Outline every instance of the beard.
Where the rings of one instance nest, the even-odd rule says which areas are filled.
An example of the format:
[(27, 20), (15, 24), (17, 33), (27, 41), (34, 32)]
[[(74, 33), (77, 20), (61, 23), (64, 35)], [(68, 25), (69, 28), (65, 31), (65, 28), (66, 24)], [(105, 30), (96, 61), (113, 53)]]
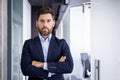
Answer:
[(40, 34), (43, 36), (48, 36), (52, 31), (52, 29), (48, 29), (47, 27), (43, 27), (42, 29), (38, 29)]

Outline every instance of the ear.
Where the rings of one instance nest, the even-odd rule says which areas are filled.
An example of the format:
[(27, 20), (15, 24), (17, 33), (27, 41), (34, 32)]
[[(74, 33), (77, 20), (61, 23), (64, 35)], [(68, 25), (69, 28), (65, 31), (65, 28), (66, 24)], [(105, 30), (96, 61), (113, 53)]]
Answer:
[(53, 22), (53, 27), (55, 27), (55, 19)]

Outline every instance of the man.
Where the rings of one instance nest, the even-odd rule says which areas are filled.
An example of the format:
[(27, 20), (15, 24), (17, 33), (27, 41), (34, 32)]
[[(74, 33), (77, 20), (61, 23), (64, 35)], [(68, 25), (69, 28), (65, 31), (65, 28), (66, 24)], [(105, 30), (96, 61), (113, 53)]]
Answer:
[(63, 74), (66, 73), (71, 73), (73, 69), (73, 60), (68, 46), (65, 40), (63, 39), (59, 39), (57, 38), (53, 35), (52, 34), (53, 29), (55, 25), (55, 17), (52, 9), (48, 7), (45, 7), (40, 9), (37, 14), (36, 26), (39, 32), (38, 36), (32, 39), (25, 41), (22, 52), (21, 61), (21, 68), (22, 72), (25, 76), (29, 76), (29, 79), (27, 80), (64, 80)]

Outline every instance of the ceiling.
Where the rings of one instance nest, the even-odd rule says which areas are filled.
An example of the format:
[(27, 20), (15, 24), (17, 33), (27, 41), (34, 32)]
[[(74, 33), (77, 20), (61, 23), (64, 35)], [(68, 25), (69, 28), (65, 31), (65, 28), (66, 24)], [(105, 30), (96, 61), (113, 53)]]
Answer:
[(72, 7), (81, 5), (86, 2), (91, 1), (89, 0), (28, 0), (30, 3), (32, 7), (41, 7), (45, 6), (50, 7), (54, 9), (56, 18), (56, 22), (59, 21), (58, 23), (61, 21), (57, 19), (61, 19), (66, 10), (68, 6), (71, 6)]
[(64, 1), (66, 0), (28, 0), (32, 6), (36, 6), (40, 7), (43, 6), (47, 6), (52, 7), (53, 4), (64, 4)]
[(81, 4), (86, 2), (90, 2), (90, 0), (28, 0), (32, 6), (37, 6), (41, 7), (42, 6), (47, 6), (52, 7), (52, 5), (56, 4), (60, 4), (58, 5), (63, 4), (69, 4), (70, 6), (74, 6), (81, 5)]

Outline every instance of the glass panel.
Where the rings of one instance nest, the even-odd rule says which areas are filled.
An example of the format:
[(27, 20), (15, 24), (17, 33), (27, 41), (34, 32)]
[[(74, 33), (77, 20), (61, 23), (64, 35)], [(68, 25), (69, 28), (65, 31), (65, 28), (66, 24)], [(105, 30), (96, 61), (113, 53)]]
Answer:
[[(90, 50), (90, 10), (88, 6), (86, 5), (85, 4), (83, 8), (83, 6), (71, 7), (70, 10), (70, 44), (71, 52), (73, 57), (74, 65), (74, 69), (71, 75), (71, 80), (86, 80), (86, 77), (87, 78), (89, 78), (90, 72), (89, 73), (90, 69), (90, 61), (89, 63), (90, 59), (89, 61), (90, 57), (89, 58)], [(85, 59), (83, 58), (86, 57)], [(91, 79), (87, 79), (88, 80), (89, 80)], [(87, 77), (85, 76), (87, 75)]]
[(11, 40), (12, 38), (11, 43), (11, 50), (12, 48), (11, 53), (11, 80), (22, 80), (22, 77), (20, 69), (20, 56), (22, 48), (22, 34), (23, 36), (22, 32), (23, 26), (23, 21), (22, 23), (23, 19), (23, 4), (22, 0), (11, 0), (11, 5), (12, 5), (11, 9), (12, 7), (11, 12), (11, 25), (12, 23), (11, 30), (12, 28), (11, 33), (12, 37)]

